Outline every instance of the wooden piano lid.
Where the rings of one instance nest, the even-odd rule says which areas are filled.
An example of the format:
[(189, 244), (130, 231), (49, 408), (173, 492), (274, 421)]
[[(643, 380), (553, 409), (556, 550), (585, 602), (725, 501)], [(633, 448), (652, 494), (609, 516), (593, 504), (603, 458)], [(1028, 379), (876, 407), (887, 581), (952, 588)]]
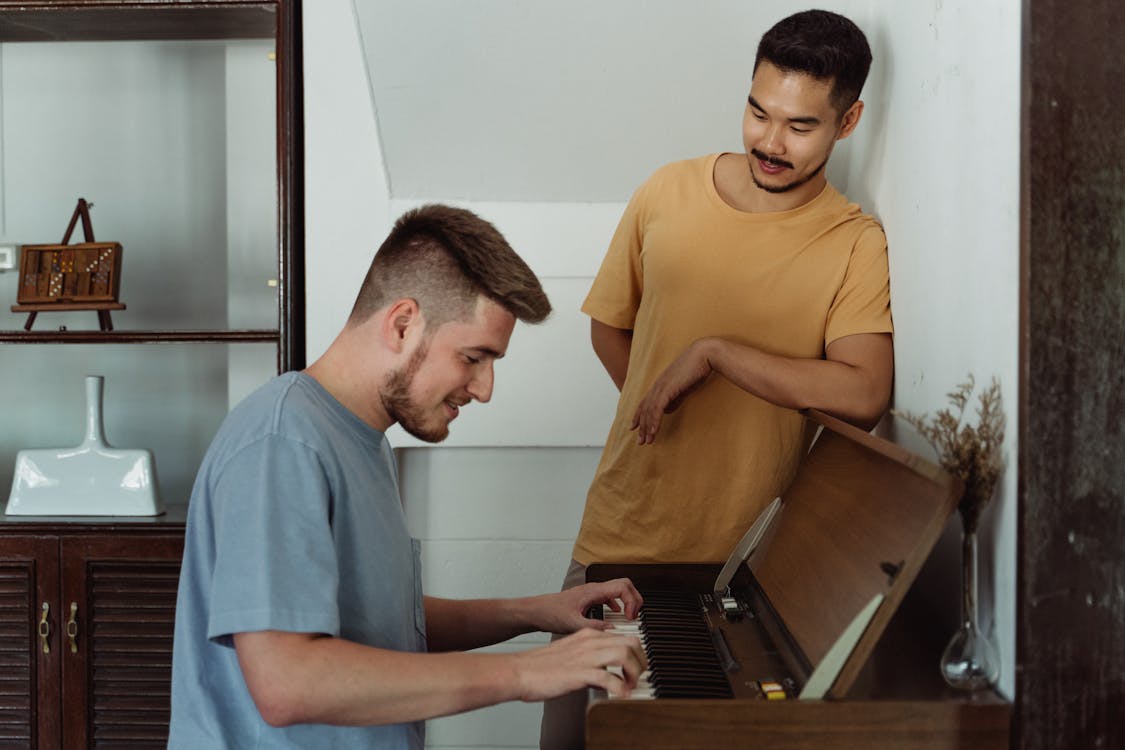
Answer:
[(880, 593), (884, 598), (828, 691), (829, 697), (844, 698), (941, 533), (962, 492), (961, 482), (927, 461), (886, 440), (877, 437), (820, 412), (809, 410), (805, 416), (823, 428), (783, 497), (781, 508), (748, 564), (765, 596), (810, 664), (815, 668), (860, 612)]

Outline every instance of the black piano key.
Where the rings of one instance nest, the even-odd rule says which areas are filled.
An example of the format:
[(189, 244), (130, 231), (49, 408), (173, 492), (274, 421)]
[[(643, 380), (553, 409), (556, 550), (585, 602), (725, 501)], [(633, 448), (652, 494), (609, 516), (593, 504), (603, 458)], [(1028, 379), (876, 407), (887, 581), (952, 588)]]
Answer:
[(645, 602), (639, 616), (641, 638), (650, 664), (650, 682), (656, 698), (731, 698), (733, 693), (719, 657), (716, 653), (712, 634), (704, 617), (704, 609), (697, 594), (672, 591), (641, 591)]

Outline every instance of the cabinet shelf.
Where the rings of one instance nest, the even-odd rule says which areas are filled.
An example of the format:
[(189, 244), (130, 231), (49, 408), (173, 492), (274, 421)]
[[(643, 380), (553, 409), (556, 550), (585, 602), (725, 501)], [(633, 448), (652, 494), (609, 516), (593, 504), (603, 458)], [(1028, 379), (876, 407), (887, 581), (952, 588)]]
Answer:
[(174, 330), (52, 331), (0, 331), (0, 343), (13, 344), (100, 344), (205, 343), (278, 343), (282, 335), (278, 329), (232, 329), (228, 330)]

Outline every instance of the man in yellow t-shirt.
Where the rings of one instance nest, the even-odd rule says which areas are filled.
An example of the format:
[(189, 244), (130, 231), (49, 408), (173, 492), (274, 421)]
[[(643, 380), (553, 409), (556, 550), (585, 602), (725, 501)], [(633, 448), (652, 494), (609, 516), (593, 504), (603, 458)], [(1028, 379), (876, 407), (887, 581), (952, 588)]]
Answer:
[[(762, 36), (743, 122), (744, 154), (724, 153), (666, 165), (638, 189), (627, 206), (583, 309), (592, 319), (592, 346), (622, 394), (591, 489), (564, 588), (583, 582), (585, 565), (595, 562), (711, 562), (724, 560), (760, 511), (789, 484), (811, 436), (798, 409), (814, 407), (869, 429), (887, 409), (894, 374), (886, 242), (881, 226), (828, 184), (823, 170), (836, 143), (854, 132), (864, 108), (859, 98), (872, 58), (864, 35), (849, 19), (824, 11), (807, 11), (785, 18)], [(580, 716), (550, 705), (544, 714), (542, 748), (581, 748)]]

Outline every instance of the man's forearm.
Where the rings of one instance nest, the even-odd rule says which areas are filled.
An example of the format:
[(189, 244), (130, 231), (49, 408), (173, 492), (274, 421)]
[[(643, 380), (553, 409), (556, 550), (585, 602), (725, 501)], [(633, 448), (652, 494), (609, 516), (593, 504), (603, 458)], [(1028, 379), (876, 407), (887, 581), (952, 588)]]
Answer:
[(705, 339), (700, 341), (701, 352), (714, 371), (744, 390), (777, 405), (795, 409), (815, 408), (867, 429), (873, 427), (887, 408), (893, 374), (893, 352), (889, 334), (866, 334), (861, 341), (857, 336), (839, 347), (838, 358), (808, 359), (782, 357), (720, 339)]
[(501, 642), (536, 629), (531, 617), (530, 599), (494, 599), (456, 600), (426, 596), (424, 600), (427, 620), (427, 642), (430, 651), (459, 651), (468, 650)]
[(369, 647), (338, 638), (288, 633), (261, 632), (234, 636), (241, 666), (260, 713), (270, 725), (283, 726), (298, 723), (319, 723), (355, 726), (407, 722), (445, 715), (518, 698), (518, 681), (512, 655), (447, 653), (443, 654), (406, 653)]
[(615, 608), (621, 607), (629, 617), (635, 617), (642, 604), (642, 598), (629, 579), (620, 578), (608, 581), (589, 583), (560, 592), (520, 598), (477, 600), (454, 600), (425, 596), (428, 644), (431, 651), (475, 648), (500, 642), (526, 632), (539, 631), (561, 634), (589, 628), (598, 629), (608, 627), (603, 621), (587, 619), (586, 613), (591, 607), (607, 604)]

